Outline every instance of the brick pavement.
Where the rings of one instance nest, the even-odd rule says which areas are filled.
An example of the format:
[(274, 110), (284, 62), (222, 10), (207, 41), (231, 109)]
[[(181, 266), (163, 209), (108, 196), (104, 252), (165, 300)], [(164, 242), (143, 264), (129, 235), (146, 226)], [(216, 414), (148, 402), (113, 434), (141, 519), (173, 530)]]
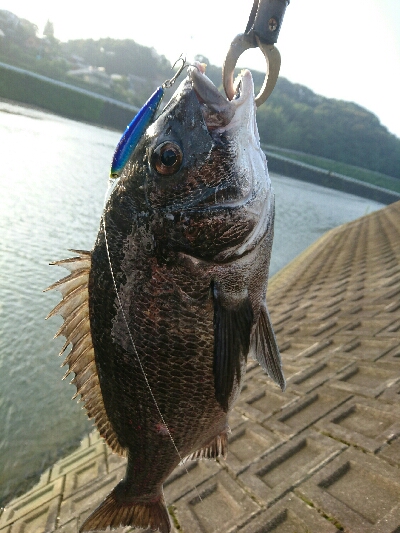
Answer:
[[(226, 461), (187, 463), (188, 474), (179, 467), (164, 486), (175, 533), (331, 533), (341, 531), (352, 533), (400, 533), (400, 206), (399, 202), (384, 209), (328, 232), (271, 280), (268, 292), (269, 307), (281, 349), (288, 386), (283, 395), (256, 363), (251, 363), (241, 397), (231, 416), (230, 450)], [(125, 461), (110, 453), (94, 431), (82, 441), (80, 448), (45, 472), (36, 486), (23, 496), (11, 502), (0, 516), (0, 533), (76, 533), (81, 523), (124, 474)], [(138, 531), (127, 527), (118, 532)]]

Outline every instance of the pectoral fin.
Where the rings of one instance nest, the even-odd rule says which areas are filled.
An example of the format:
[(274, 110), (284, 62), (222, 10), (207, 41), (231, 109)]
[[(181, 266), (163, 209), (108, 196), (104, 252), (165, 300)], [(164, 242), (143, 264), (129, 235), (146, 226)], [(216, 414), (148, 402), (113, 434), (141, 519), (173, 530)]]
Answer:
[(256, 359), (262, 367), (268, 374), (281, 388), (283, 392), (286, 387), (286, 382), (283, 374), (280, 354), (268, 311), (267, 306), (262, 306), (260, 314), (255, 331), (253, 336), (251, 348), (251, 353)]
[(247, 297), (231, 302), (227, 300), (216, 283), (213, 287), (214, 307), (214, 363), (213, 367), (216, 399), (220, 403), (224, 410), (228, 411), (228, 403), (234, 385), (235, 379), (239, 380), (241, 371), (241, 366), (243, 361), (247, 356), (249, 350), (251, 329), (253, 321), (253, 313), (250, 301)]

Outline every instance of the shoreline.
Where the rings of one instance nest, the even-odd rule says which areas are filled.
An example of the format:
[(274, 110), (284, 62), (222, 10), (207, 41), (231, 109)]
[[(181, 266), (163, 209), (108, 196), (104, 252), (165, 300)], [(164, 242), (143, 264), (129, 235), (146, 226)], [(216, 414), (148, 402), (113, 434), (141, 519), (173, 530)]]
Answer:
[[(59, 118), (65, 119), (95, 127), (101, 129), (103, 129), (119, 133), (124, 132), (120, 128), (104, 125), (93, 122), (86, 120), (79, 120), (75, 118), (70, 117), (45, 108), (38, 105), (18, 101), (7, 98), (0, 95), (0, 103), (4, 103), (30, 109), (30, 110), (39, 112)], [(19, 115), (28, 116), (22, 113), (12, 113), (16, 115), (21, 114)], [(1, 113), (5, 111), (0, 110)]]
[(137, 107), (125, 103), (61, 81), (55, 80), (27, 70), (0, 62), (0, 96), (18, 103), (33, 105), (59, 115), (76, 120), (124, 130), (138, 111)]
[[(302, 181), (365, 198), (388, 205), (400, 200), (400, 193), (346, 176), (339, 174), (273, 153), (269, 153), (266, 145), (260, 144), (267, 157), (269, 171), (278, 174)], [(123, 127), (115, 126), (82, 118), (72, 117), (57, 111), (46, 108), (37, 104), (28, 103), (10, 99), (0, 95), (0, 102), (3, 102), (64, 118), (108, 130), (122, 133), (133, 117), (133, 111), (128, 113), (126, 108), (119, 111), (123, 111), (124, 118), (118, 117), (118, 122), (125, 124)], [(104, 114), (108, 115), (110, 110)]]

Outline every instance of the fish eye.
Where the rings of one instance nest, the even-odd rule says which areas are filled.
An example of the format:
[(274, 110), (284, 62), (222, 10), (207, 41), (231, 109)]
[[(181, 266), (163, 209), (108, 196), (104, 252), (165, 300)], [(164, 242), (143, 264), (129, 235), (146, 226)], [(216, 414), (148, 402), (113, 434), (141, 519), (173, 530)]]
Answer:
[(151, 156), (151, 164), (156, 171), (160, 174), (165, 175), (171, 175), (176, 173), (180, 168), (182, 162), (183, 156), (182, 152), (180, 148), (177, 144), (170, 142), (164, 142), (156, 147)]

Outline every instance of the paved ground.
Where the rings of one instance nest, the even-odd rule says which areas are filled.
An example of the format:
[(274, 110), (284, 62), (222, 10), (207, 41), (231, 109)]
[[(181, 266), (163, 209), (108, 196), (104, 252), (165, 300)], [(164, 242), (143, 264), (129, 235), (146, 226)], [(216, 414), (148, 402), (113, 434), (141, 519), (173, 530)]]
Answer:
[[(275, 277), (270, 284), (268, 299), (283, 358), (288, 387), (283, 395), (255, 364), (250, 365), (245, 387), (231, 418), (230, 450), (227, 461), (188, 463), (189, 476), (183, 469), (176, 471), (165, 486), (165, 493), (176, 532), (193, 533), (333, 533), (339, 531), (355, 533), (400, 533), (400, 299), (400, 206), (400, 201), (380, 211), (329, 232)], [(10, 503), (0, 517), (0, 533), (77, 532), (80, 524), (124, 474), (124, 461), (109, 452), (94, 432), (84, 439), (79, 449), (44, 473), (39, 484), (25, 495)], [(120, 532), (137, 531), (126, 528)], [(200, 502), (195, 487), (202, 498)]]

